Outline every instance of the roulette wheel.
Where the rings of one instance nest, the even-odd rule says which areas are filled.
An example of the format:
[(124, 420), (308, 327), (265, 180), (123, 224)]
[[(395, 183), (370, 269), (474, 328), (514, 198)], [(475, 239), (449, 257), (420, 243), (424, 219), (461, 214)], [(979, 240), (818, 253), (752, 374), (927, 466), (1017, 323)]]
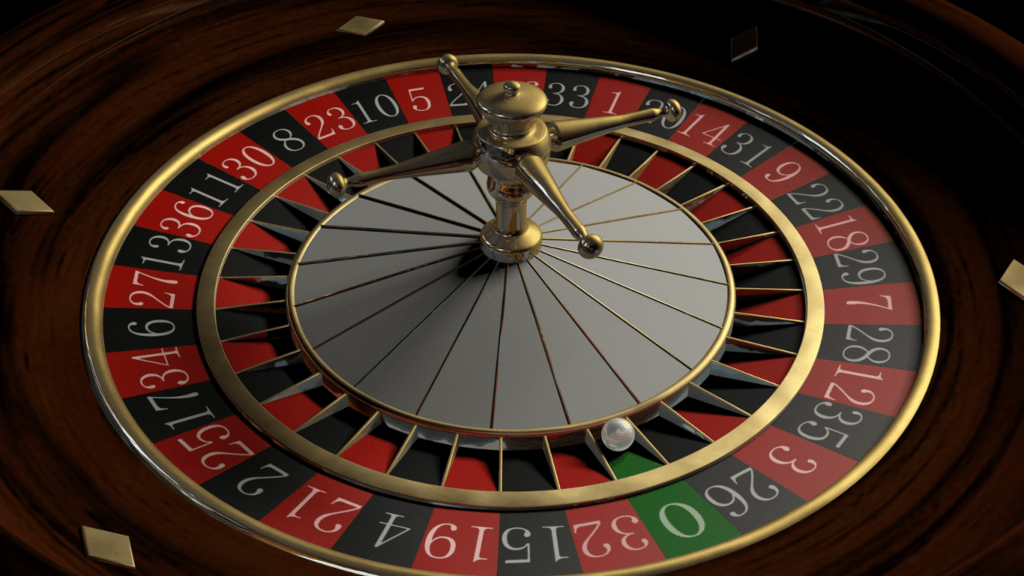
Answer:
[[(587, 12), (570, 4), (525, 4), (512, 11), (473, 5), (210, 4), (141, 3), (88, 14), (81, 6), (56, 6), (12, 33), (12, 53), (30, 62), (9, 86), (8, 187), (31, 188), (55, 210), (52, 216), (4, 218), (4, 531), (12, 569), (90, 574), (121, 570), (85, 558), (78, 539), (83, 525), (130, 536), (139, 571), (165, 574), (349, 570), (393, 574), (450, 573), (513, 574), (835, 571), (867, 573), (999, 570), (1015, 560), (1014, 435), (1021, 397), (1014, 387), (1022, 303), (997, 280), (1023, 243), (1009, 207), (1015, 111), (934, 58), (905, 57), (827, 5), (791, 3), (692, 8), (684, 41), (682, 23)], [(889, 23), (908, 14), (994, 71), (1008, 64), (932, 13), (906, 5), (884, 15), (859, 5), (861, 21)], [(716, 33), (722, 43), (754, 23), (774, 46), (733, 64), (702, 47)], [(358, 13), (387, 21), (369, 36), (340, 35), (333, 30)]]

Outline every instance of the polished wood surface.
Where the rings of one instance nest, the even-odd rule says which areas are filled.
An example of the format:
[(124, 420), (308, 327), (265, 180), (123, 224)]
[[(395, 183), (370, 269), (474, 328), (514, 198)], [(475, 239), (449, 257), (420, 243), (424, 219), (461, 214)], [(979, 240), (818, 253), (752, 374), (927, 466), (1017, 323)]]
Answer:
[[(92, 256), (117, 213), (143, 181), (179, 150), (219, 123), (267, 99), (320, 79), (381, 64), (451, 53), (536, 52), (618, 60), (690, 76), (745, 94), (802, 122), (848, 153), (888, 189), (922, 238), (937, 277), (942, 305), (942, 342), (936, 375), (919, 413), (895, 447), (863, 480), (819, 512), (759, 544), (684, 571), (688, 574), (1014, 574), (1024, 559), (1024, 499), (1019, 496), (1024, 477), (1024, 304), (996, 282), (1014, 257), (1024, 260), (1024, 213), (1016, 205), (1023, 145), (957, 89), (911, 62), (851, 32), (783, 5), (745, 1), (692, 9), (655, 3), (643, 14), (595, 13), (570, 3), (517, 0), (514, 13), (480, 2), (258, 1), (105, 2), (90, 0), (59, 4), (0, 37), (0, 186), (35, 190), (55, 211), (55, 215), (15, 218), (0, 208), (0, 567), (10, 573), (116, 574), (125, 570), (85, 559), (78, 532), (85, 525), (130, 535), (140, 575), (332, 574), (337, 572), (265, 545), (215, 520), (162, 483), (127, 447), (101, 413), (87, 378), (80, 333), (82, 294)], [(757, 23), (763, 47), (757, 55), (735, 65), (728, 63), (728, 37)], [(383, 19), (386, 25), (366, 39), (333, 32), (356, 14)], [(947, 3), (916, 1), (917, 9), (937, 9), (956, 21)], [(1022, 44), (1003, 34), (996, 49), (1021, 51)], [(984, 34), (985, 27), (971, 19), (966, 33)]]

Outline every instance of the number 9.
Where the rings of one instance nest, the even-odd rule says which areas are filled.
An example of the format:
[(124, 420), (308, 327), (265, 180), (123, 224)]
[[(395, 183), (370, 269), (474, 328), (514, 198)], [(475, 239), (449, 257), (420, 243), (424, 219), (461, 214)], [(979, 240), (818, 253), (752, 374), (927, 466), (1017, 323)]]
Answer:
[[(801, 165), (795, 162), (792, 161), (786, 162), (778, 166), (775, 171), (780, 176), (774, 179), (772, 174), (766, 174), (764, 178), (770, 182), (781, 182), (789, 179), (800, 173), (802, 169)], [(792, 166), (792, 168), (784, 172), (783, 169), (788, 166)]]

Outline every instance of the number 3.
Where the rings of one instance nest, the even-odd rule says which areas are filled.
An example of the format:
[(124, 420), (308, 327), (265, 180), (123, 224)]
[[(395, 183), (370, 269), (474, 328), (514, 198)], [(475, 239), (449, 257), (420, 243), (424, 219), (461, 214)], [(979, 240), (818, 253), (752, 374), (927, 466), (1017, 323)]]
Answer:
[(769, 454), (771, 461), (781, 465), (790, 465), (793, 471), (800, 474), (807, 474), (813, 472), (817, 467), (816, 461), (809, 459), (805, 460), (812, 465), (812, 467), (808, 470), (801, 469), (796, 466), (797, 459), (786, 461), (780, 460), (774, 456), (774, 452), (780, 449), (786, 452), (790, 452), (791, 448), (787, 446), (777, 446), (770, 451)]

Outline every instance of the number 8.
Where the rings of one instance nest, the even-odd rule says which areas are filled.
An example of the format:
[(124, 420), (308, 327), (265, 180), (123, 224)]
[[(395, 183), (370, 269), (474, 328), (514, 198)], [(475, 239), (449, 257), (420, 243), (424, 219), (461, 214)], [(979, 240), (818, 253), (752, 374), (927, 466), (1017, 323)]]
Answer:
[[(281, 129), (275, 130), (272, 134), (273, 139), (282, 143), (283, 147), (288, 151), (293, 152), (299, 151), (305, 148), (305, 142), (300, 138), (294, 136), (291, 130), (282, 127)], [(298, 142), (298, 147), (294, 148), (289, 146), (289, 142), (294, 142), (292, 141)], [(283, 137), (279, 136), (278, 133), (284, 133)]]

